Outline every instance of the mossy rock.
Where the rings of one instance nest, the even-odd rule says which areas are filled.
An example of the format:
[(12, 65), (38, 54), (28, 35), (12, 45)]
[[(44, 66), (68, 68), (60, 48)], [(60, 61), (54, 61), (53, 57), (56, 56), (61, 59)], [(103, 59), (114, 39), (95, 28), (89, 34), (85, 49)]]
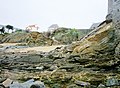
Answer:
[(88, 82), (92, 85), (99, 85), (100, 83), (104, 83), (106, 78), (106, 75), (102, 74), (103, 73), (98, 73), (86, 72), (82, 72), (74, 76), (75, 78), (76, 79), (81, 81)]

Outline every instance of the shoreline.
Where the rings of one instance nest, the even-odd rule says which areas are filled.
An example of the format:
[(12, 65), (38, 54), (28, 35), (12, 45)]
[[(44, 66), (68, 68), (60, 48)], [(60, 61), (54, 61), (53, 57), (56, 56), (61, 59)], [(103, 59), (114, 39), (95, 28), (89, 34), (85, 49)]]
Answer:
[[(16, 45), (21, 44), (23, 43), (2, 43), (4, 44), (0, 44), (0, 45), (4, 47), (0, 48), (3, 49), (4, 52), (27, 52), (31, 51), (42, 52), (49, 52), (57, 48), (58, 47), (63, 47), (66, 45), (59, 45), (45, 46), (38, 46), (34, 47), (24, 46), (21, 47)], [(5, 49), (4, 50), (4, 48), (5, 48)], [(2, 50), (1, 51), (2, 53)]]

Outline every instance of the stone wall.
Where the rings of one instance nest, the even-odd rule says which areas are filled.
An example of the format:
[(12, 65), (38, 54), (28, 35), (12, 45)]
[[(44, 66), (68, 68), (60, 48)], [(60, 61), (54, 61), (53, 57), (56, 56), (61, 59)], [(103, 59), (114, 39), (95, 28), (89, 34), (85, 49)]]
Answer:
[(119, 23), (120, 25), (120, 1), (119, 0), (115, 0), (117, 1), (113, 3), (113, 21), (116, 26), (118, 26)]
[(111, 20), (112, 19), (113, 7), (113, 2), (115, 1), (111, 0), (108, 0), (108, 13), (106, 17), (106, 20)]
[[(112, 6), (112, 12), (111, 12), (112, 14), (113, 27), (114, 27), (114, 42), (115, 42), (116, 46), (117, 47), (116, 50), (117, 50), (117, 52), (119, 52), (119, 50), (120, 48), (119, 48), (119, 44), (120, 44), (120, 0), (115, 0), (113, 1), (113, 4), (112, 4), (113, 6)], [(109, 10), (111, 8), (110, 6), (108, 7)], [(118, 54), (118, 53), (115, 53)], [(110, 0), (109, 0), (110, 1)], [(110, 3), (110, 2), (109, 3)]]
[(106, 16), (106, 20), (108, 20), (112, 19), (114, 23), (118, 23), (118, 22), (120, 19), (120, 1), (118, 0), (108, 0), (108, 15)]
[(113, 2), (115, 1), (111, 0), (108, 0), (108, 14), (111, 14), (113, 9)]
[[(111, 17), (113, 21), (115, 24), (118, 24), (120, 20), (120, 0), (108, 0), (108, 13), (107, 17)], [(113, 16), (111, 16), (111, 15), (112, 15)]]

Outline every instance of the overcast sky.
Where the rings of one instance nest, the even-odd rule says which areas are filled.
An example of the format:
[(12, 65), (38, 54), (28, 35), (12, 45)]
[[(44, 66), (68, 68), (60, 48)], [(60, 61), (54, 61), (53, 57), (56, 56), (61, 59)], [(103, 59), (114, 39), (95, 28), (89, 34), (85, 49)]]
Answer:
[(84, 28), (88, 28), (93, 24), (91, 23), (99, 22), (104, 20), (107, 13), (107, 1), (109, 0), (0, 0), (0, 24), (7, 25), (5, 24), (9, 24), (19, 28), (25, 28), (27, 25), (36, 24), (40, 27), (40, 32), (41, 30), (43, 31), (47, 30), (48, 27), (53, 24), (57, 24), (61, 27), (76, 28), (82, 29)]

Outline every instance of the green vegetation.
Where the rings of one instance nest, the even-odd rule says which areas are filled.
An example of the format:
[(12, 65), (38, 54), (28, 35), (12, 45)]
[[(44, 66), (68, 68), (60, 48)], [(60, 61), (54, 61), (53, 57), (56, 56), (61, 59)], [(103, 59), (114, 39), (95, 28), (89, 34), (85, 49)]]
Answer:
[[(62, 28), (59, 29), (52, 33), (54, 34), (51, 35), (52, 39), (54, 37), (55, 40), (59, 41), (64, 44), (69, 44), (75, 41), (78, 41), (88, 33), (86, 30), (70, 29)], [(86, 31), (86, 32), (85, 33), (85, 31)]]

